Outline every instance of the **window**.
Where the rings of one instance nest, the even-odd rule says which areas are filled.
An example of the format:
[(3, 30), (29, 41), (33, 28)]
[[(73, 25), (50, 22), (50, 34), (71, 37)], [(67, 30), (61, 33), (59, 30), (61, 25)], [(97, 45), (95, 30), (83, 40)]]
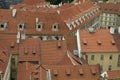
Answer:
[(120, 54), (118, 57), (118, 65), (120, 68)]
[(110, 64), (108, 67), (108, 70), (112, 70), (112, 66)]
[(52, 31), (58, 31), (59, 25), (60, 24), (56, 23), (52, 25)]
[(94, 60), (94, 55), (91, 55), (91, 60)]
[(37, 24), (36, 25), (36, 30), (38, 31), (42, 31), (43, 29), (43, 23), (39, 23)]
[(21, 23), (19, 24), (18, 25), (18, 30), (22, 30), (25, 29), (24, 24), (25, 23)]
[(101, 55), (100, 60), (104, 60), (104, 55)]
[(4, 28), (4, 24), (2, 24), (1, 23), (0, 28)]
[(7, 29), (7, 22), (3, 23), (4, 22), (0, 23), (0, 30), (4, 30)]
[(103, 68), (103, 65), (100, 65), (100, 69), (102, 72)]
[(11, 61), (14, 66), (15, 64), (15, 58), (11, 58)]
[(111, 55), (110, 54), (109, 59), (112, 60), (113, 56)]

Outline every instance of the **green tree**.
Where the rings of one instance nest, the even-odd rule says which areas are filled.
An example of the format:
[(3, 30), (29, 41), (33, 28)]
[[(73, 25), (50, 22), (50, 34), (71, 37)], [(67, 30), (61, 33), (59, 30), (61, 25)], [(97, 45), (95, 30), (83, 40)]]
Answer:
[(50, 2), (50, 4), (56, 5), (62, 2), (63, 3), (70, 3), (74, 0), (47, 0), (45, 1)]
[(103, 2), (109, 1), (107, 0), (103, 0)]

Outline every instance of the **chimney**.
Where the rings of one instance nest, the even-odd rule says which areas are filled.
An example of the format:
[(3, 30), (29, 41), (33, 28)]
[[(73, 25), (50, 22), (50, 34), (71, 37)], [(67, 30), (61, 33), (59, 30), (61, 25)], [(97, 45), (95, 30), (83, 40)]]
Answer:
[(60, 10), (57, 10), (57, 13), (60, 14)]
[(113, 34), (114, 34), (115, 28), (111, 27), (110, 29), (110, 33)]
[(17, 38), (17, 42), (19, 45), (20, 41), (20, 32), (18, 30)]
[(38, 23), (39, 22), (39, 18), (37, 17), (36, 19), (36, 23)]
[(120, 27), (118, 27), (118, 34), (120, 34)]
[(13, 9), (12, 12), (12, 17), (16, 17), (17, 10), (15, 9)]

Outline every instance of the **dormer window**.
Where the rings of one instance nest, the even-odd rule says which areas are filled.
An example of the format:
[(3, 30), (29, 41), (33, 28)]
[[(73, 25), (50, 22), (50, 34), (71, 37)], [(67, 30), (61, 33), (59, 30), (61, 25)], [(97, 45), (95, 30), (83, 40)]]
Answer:
[(5, 30), (7, 27), (7, 23), (0, 23), (0, 30)]
[(37, 23), (36, 26), (36, 30), (38, 31), (42, 31), (43, 29), (43, 23)]
[(59, 27), (59, 25), (60, 24), (56, 23), (52, 25), (52, 31), (58, 31)]
[(4, 28), (4, 25), (2, 23), (0, 26), (2, 28)]
[(20, 23), (19, 25), (18, 23), (18, 30), (24, 30), (25, 28), (25, 27), (24, 23)]

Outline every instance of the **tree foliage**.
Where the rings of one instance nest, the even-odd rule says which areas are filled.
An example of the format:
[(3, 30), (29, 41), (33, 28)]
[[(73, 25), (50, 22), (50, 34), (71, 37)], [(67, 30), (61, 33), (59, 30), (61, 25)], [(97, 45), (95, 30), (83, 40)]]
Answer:
[(50, 2), (50, 4), (56, 5), (62, 2), (63, 3), (70, 3), (74, 0), (47, 0), (45, 1)]
[(109, 0), (103, 0), (103, 2), (107, 2)]

